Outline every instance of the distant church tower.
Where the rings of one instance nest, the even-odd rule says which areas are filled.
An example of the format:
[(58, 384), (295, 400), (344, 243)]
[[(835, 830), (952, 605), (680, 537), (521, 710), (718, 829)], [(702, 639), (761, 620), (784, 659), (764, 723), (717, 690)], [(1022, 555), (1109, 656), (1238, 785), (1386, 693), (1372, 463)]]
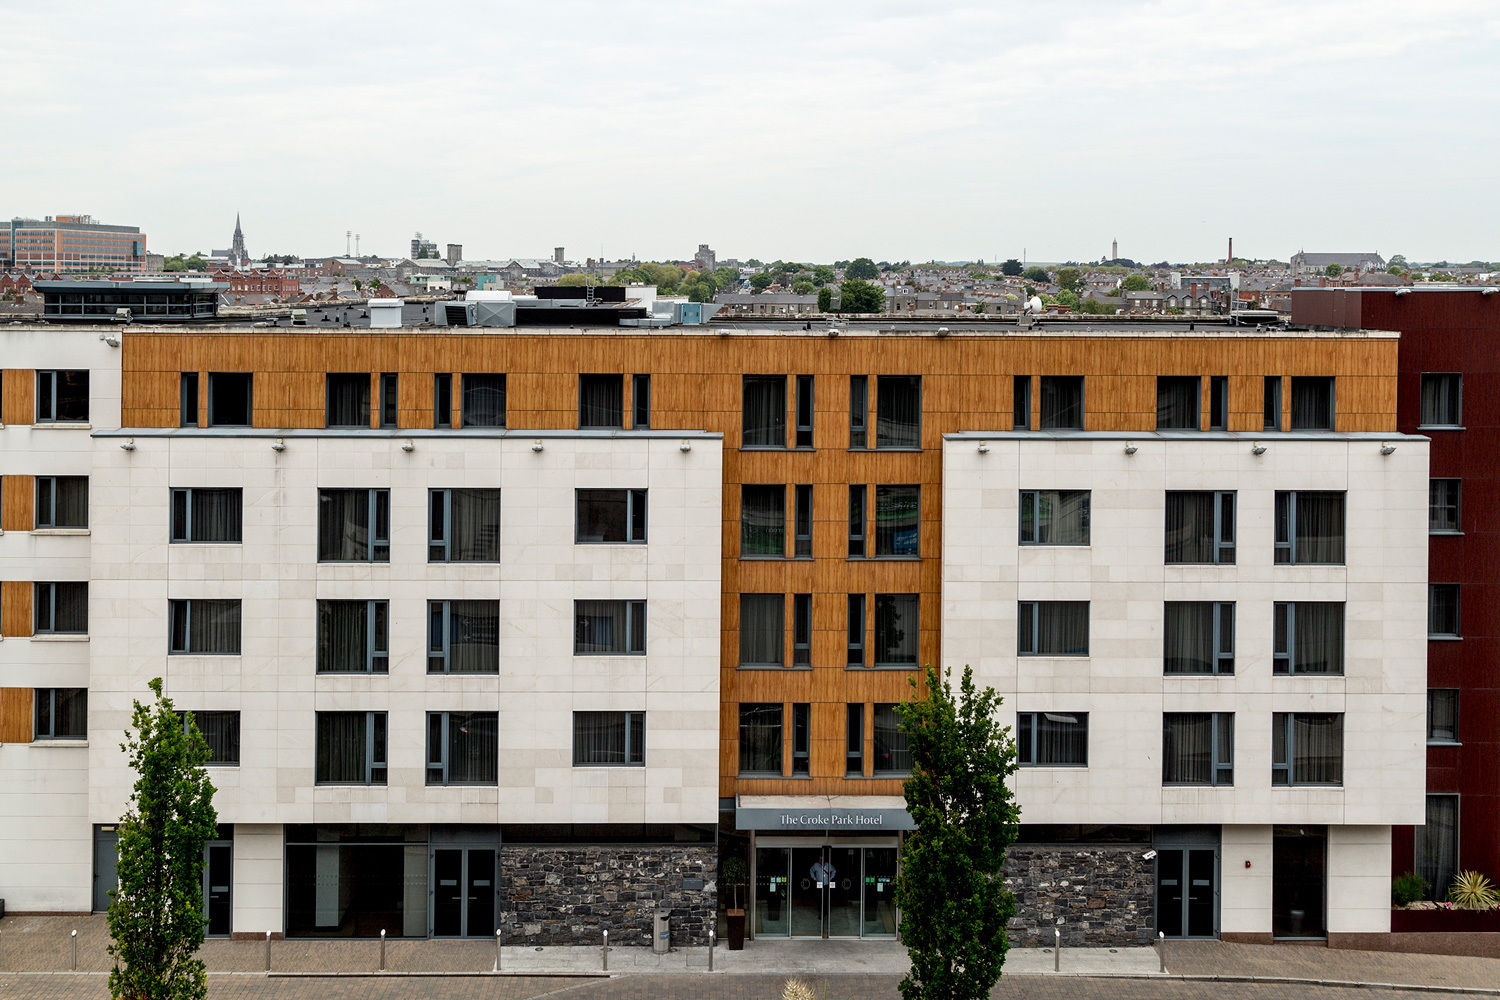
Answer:
[(243, 266), (251, 262), (246, 246), (240, 223), (240, 217), (237, 212), (235, 228), (229, 253), (229, 261), (235, 266)]
[(1111, 260), (1116, 260), (1119, 258), (1118, 251), (1118, 241), (1116, 239), (1112, 241)]

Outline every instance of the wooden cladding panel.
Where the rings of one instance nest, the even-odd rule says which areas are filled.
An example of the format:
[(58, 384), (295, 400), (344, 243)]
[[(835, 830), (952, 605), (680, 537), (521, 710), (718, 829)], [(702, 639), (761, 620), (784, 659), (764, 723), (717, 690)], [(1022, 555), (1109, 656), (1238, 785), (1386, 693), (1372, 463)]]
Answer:
[(28, 369), (7, 369), (0, 373), (0, 424), (27, 425), (33, 422), (35, 414), (35, 371)]
[(0, 688), (0, 743), (28, 743), (33, 741), (34, 735), (33, 689), (28, 688)]
[(26, 637), (32, 635), (33, 617), (32, 609), (33, 585), (29, 581), (2, 581), (0, 585), (0, 635), (8, 637)]
[(35, 526), (34, 508), (35, 504), (35, 480), (34, 476), (14, 475), (0, 476), (0, 531), (31, 531)]

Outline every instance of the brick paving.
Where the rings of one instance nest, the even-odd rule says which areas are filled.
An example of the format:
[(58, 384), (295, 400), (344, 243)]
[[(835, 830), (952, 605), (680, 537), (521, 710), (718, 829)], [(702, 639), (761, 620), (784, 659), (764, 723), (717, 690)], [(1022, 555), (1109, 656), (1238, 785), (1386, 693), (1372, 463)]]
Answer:
[(1331, 949), (1317, 946), (1236, 944), (1214, 941), (1175, 941), (1165, 944), (1168, 972), (1179, 975), (1224, 975), (1274, 977), (1500, 990), (1500, 959)]

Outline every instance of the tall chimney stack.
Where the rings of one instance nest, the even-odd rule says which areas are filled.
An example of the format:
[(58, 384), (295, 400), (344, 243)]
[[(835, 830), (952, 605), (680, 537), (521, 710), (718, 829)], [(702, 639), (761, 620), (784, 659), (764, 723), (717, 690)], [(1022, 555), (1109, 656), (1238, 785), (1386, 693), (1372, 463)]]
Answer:
[(1233, 239), (1231, 235), (1228, 239), (1228, 255), (1225, 263), (1231, 266), (1234, 258), (1233, 251)]

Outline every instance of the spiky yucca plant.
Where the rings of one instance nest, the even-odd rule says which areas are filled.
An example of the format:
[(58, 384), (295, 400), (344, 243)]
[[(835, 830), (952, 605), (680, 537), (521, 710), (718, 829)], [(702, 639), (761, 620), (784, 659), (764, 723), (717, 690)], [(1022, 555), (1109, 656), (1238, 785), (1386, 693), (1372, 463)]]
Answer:
[(784, 985), (781, 1000), (817, 1000), (816, 989), (812, 984), (804, 980), (795, 977), (787, 980)]
[(1458, 873), (1451, 884), (1448, 893), (1448, 899), (1461, 909), (1472, 910), (1488, 909), (1500, 905), (1500, 898), (1497, 894), (1494, 884), (1486, 877), (1477, 871), (1467, 870)]

